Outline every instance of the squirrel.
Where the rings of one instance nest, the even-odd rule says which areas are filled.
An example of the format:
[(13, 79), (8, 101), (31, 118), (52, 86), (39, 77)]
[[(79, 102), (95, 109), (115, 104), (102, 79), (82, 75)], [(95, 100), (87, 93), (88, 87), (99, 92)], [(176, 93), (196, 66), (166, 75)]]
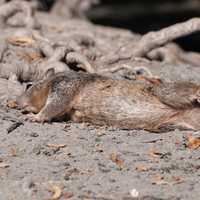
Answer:
[(27, 119), (34, 122), (48, 122), (65, 116), (76, 122), (90, 122), (99, 125), (107, 125), (122, 129), (141, 129), (156, 132), (162, 132), (177, 129), (187, 129), (196, 130), (200, 129), (200, 86), (193, 83), (184, 82), (178, 83), (171, 83), (160, 81), (153, 81), (149, 78), (146, 78), (134, 81), (126, 80), (118, 80), (96, 74), (91, 74), (71, 71), (64, 73), (55, 73), (54, 69), (49, 69), (46, 73), (44, 79), (35, 83), (26, 90), (17, 100), (17, 105), (22, 109), (29, 113)]

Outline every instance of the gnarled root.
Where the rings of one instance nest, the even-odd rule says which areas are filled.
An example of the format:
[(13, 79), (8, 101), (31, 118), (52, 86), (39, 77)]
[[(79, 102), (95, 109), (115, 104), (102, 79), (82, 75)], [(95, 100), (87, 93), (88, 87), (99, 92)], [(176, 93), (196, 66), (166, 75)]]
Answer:
[(133, 51), (133, 57), (143, 57), (147, 55), (150, 51), (165, 44), (174, 40), (175, 39), (188, 35), (195, 32), (200, 31), (200, 18), (194, 18), (185, 22), (176, 24), (160, 30), (159, 31), (151, 32), (150, 32), (143, 36), (140, 40), (136, 45)]

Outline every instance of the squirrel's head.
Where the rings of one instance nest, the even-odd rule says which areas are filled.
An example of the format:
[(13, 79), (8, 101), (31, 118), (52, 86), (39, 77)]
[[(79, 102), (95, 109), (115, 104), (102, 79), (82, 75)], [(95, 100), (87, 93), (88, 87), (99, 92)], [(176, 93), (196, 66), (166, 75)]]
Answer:
[(27, 112), (29, 112), (38, 113), (42, 108), (45, 104), (49, 92), (50, 86), (50, 78), (54, 76), (55, 72), (53, 68), (52, 68), (48, 70), (47, 71), (45, 74), (43, 79), (32, 84), (27, 84), (26, 90), (17, 100), (17, 105), (18, 105), (20, 109), (22, 109)]

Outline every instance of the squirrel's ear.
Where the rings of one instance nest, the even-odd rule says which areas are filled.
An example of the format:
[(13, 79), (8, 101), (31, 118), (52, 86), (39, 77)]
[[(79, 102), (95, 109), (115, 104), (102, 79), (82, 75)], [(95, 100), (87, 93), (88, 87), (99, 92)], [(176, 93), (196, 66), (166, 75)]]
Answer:
[(55, 75), (55, 71), (54, 68), (51, 68), (47, 70), (45, 74), (45, 78), (47, 78), (51, 77)]

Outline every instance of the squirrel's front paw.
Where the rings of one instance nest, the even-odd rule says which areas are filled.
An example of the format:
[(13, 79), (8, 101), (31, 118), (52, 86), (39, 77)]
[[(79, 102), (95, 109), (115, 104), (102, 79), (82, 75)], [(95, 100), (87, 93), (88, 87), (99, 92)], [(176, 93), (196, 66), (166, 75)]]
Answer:
[(40, 118), (42, 117), (38, 114), (36, 114), (30, 113), (32, 114), (27, 114), (25, 118), (26, 121), (34, 122), (43, 123), (46, 121), (44, 118)]

